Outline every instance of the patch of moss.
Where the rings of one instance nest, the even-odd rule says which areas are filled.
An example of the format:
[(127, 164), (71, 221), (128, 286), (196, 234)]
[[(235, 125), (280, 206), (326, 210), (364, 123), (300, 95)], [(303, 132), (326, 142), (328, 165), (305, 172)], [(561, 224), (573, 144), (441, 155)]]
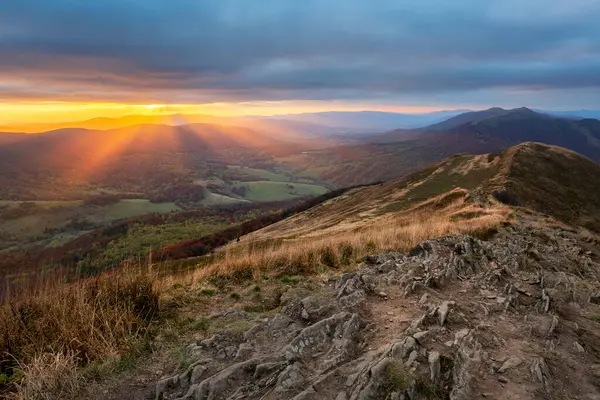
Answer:
[(390, 392), (401, 391), (408, 389), (410, 384), (411, 378), (409, 374), (402, 363), (397, 361), (391, 361), (386, 367), (386, 383), (385, 381), (386, 390)]
[(199, 291), (201, 295), (209, 297), (214, 295), (216, 293), (215, 290), (206, 288)]
[(300, 277), (296, 276), (291, 276), (285, 275), (281, 277), (280, 280), (283, 284), (290, 285), (294, 285), (299, 283), (300, 281)]

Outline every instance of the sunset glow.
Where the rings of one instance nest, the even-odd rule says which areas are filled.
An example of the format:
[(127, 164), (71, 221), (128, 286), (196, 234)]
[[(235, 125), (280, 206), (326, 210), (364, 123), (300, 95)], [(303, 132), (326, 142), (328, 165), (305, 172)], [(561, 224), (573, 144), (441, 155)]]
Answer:
[(166, 116), (175, 114), (192, 115), (210, 115), (218, 117), (229, 117), (249, 115), (280, 115), (310, 112), (341, 111), (354, 111), (369, 110), (408, 113), (424, 113), (440, 110), (444, 107), (420, 107), (378, 106), (370, 104), (345, 104), (341, 102), (297, 101), (265, 102), (189, 104), (128, 104), (106, 103), (79, 103), (55, 101), (51, 102), (12, 103), (0, 102), (0, 129), (12, 128), (24, 132), (33, 132), (45, 130), (47, 124), (58, 124), (70, 122), (90, 120), (96, 118), (117, 118), (127, 116), (139, 116), (135, 123), (146, 123), (151, 119), (143, 117)]

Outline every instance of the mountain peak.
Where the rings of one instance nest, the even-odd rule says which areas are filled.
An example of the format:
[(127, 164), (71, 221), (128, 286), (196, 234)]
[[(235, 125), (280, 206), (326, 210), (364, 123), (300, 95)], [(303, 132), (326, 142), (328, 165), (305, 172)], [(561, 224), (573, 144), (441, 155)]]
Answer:
[(534, 111), (529, 108), (525, 107), (518, 107), (520, 108), (515, 108), (507, 111), (510, 113), (521, 113), (536, 114), (540, 114)]

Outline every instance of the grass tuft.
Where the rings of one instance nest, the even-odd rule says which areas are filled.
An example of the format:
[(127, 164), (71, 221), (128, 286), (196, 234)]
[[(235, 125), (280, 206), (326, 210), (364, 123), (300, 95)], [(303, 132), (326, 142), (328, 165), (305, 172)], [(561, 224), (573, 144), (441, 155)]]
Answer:
[[(4, 355), (0, 362), (0, 374), (4, 374), (16, 387), (16, 398), (41, 398), (36, 393), (48, 393), (54, 399), (79, 388), (77, 379), (72, 376), (75, 370), (95, 362), (106, 360), (131, 352), (147, 333), (151, 322), (158, 314), (158, 293), (155, 289), (154, 278), (142, 269), (133, 267), (121, 269), (117, 272), (82, 281), (78, 284), (49, 286), (36, 293), (0, 305), (0, 353)], [(17, 379), (16, 374), (21, 374), (23, 379)]]

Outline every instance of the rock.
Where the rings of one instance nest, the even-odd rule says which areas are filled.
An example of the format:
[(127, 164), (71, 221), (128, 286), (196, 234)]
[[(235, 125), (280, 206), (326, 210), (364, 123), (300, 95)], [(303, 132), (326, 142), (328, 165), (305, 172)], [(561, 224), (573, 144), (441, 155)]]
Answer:
[(211, 337), (202, 341), (198, 344), (202, 347), (208, 348), (211, 347), (215, 347), (217, 346), (225, 340), (225, 336), (220, 334), (216, 334)]
[(257, 324), (246, 331), (243, 335), (244, 340), (247, 341), (251, 339), (259, 332), (264, 329), (264, 325), (262, 324)]
[(236, 346), (226, 346), (228, 347), (220, 348), (217, 352), (217, 353), (215, 357), (216, 358), (221, 360), (229, 358), (236, 356), (237, 350)]
[(295, 363), (290, 365), (280, 374), (278, 379), (277, 384), (275, 391), (280, 392), (289, 390), (301, 387), (305, 381), (305, 378), (302, 372), (300, 363)]
[(509, 369), (514, 368), (522, 364), (523, 360), (521, 358), (517, 357), (511, 357), (503, 363), (501, 367), (498, 370), (499, 373), (502, 373)]
[(367, 286), (360, 275), (353, 273), (345, 273), (340, 278), (336, 284), (337, 296), (338, 301), (342, 307), (350, 308), (362, 303), (366, 298)]
[(551, 325), (548, 332), (548, 336), (551, 336), (556, 330), (558, 326), (559, 322), (558, 317), (554, 316), (553, 315)]
[(409, 354), (418, 348), (417, 341), (412, 337), (407, 337), (401, 341), (396, 343), (392, 348), (391, 354), (393, 358), (395, 358), (404, 361)]
[(391, 271), (396, 269), (396, 265), (395, 261), (391, 260), (389, 260), (385, 262), (384, 263), (377, 266), (377, 272), (382, 273), (387, 273)]
[(196, 384), (200, 382), (207, 369), (204, 365), (199, 365), (194, 367), (191, 374), (190, 381), (191, 384)]
[(318, 395), (316, 391), (312, 387), (308, 387), (310, 388), (306, 389), (292, 398), (291, 400), (314, 400), (318, 398)]
[(254, 350), (254, 348), (251, 344), (247, 343), (243, 343), (239, 345), (235, 358), (236, 361), (241, 361), (250, 358)]
[(373, 265), (378, 263), (378, 256), (370, 255), (369, 255), (365, 257), (365, 262), (368, 264)]
[(156, 384), (156, 394), (155, 399), (158, 400), (162, 400), (164, 397), (164, 393), (169, 389), (176, 388), (179, 384), (179, 379), (178, 375), (173, 377), (161, 380)]
[(418, 352), (415, 350), (413, 350), (410, 354), (406, 362), (405, 361), (405, 366), (409, 367), (413, 366), (412, 365), (416, 360), (418, 356)]
[(439, 317), (439, 322), (440, 326), (443, 326), (447, 318), (448, 314), (450, 310), (450, 306), (455, 304), (454, 301), (444, 301), (437, 309), (437, 313)]
[(483, 289), (481, 290), (480, 291), (480, 295), (486, 299), (496, 299), (497, 297), (497, 295), (489, 290)]
[(330, 299), (327, 299), (320, 296), (307, 296), (301, 300), (302, 311), (301, 315), (304, 319), (312, 321), (317, 321), (329, 315), (335, 311), (335, 307), (331, 304)]
[(309, 320), (310, 319), (310, 315), (309, 314), (306, 310), (307, 309), (303, 309), (301, 313), (301, 317), (306, 320)]
[(472, 385), (473, 378), (480, 369), (482, 364), (482, 346), (473, 334), (468, 334), (460, 343), (456, 350), (454, 360), (454, 365), (452, 373), (453, 386), (450, 395), (450, 399), (455, 400), (468, 400), (473, 399), (475, 394)]
[(244, 362), (235, 364), (225, 369), (195, 385), (191, 386), (186, 395), (186, 397), (194, 399), (224, 399), (235, 392), (238, 392), (243, 386), (243, 384), (251, 380), (259, 360), (253, 359)]
[(429, 353), (428, 358), (429, 365), (430, 371), (430, 379), (433, 384), (437, 384), (440, 380), (441, 371), (440, 354), (435, 351)]
[(538, 300), (537, 307), (538, 312), (542, 313), (546, 313), (549, 311), (550, 303), (550, 298), (547, 294), (546, 289), (542, 289), (542, 291), (540, 299)]
[(550, 390), (550, 372), (548, 367), (543, 357), (541, 357), (534, 360), (530, 369), (532, 374), (536, 378), (538, 382), (542, 383), (547, 392)]
[(253, 377), (255, 379), (260, 379), (278, 372), (284, 369), (288, 364), (284, 360), (280, 362), (268, 362), (262, 363), (257, 365)]
[(342, 297), (338, 299), (340, 306), (344, 308), (351, 308), (356, 306), (366, 301), (366, 293), (363, 291), (358, 291)]
[(589, 302), (595, 304), (600, 304), (600, 292), (596, 292), (596, 293), (591, 294), (588, 299)]
[(347, 396), (346, 392), (339, 392), (338, 395), (337, 395), (335, 400), (347, 400), (348, 397)]
[(431, 331), (421, 331), (414, 333), (412, 336), (416, 341), (420, 343), (422, 341), (424, 341), (430, 332)]
[[(426, 383), (443, 399), (470, 400), (486, 395), (490, 398), (522, 398), (524, 386), (531, 395), (552, 397), (554, 389), (569, 388), (571, 377), (588, 375), (576, 389), (582, 392), (572, 396), (596, 398), (600, 391), (592, 381), (600, 379), (600, 364), (591, 364), (592, 358), (582, 354), (592, 351), (578, 342), (582, 330), (573, 322), (584, 319), (571, 317), (597, 314), (596, 306), (585, 302), (600, 302), (597, 282), (593, 279), (600, 267), (594, 260), (571, 252), (573, 234), (563, 237), (552, 231), (544, 241), (515, 223), (511, 231), (484, 242), (461, 235), (453, 235), (427, 242), (415, 248), (412, 256), (385, 253), (372, 257), (373, 266), (358, 266), (356, 272), (344, 274), (332, 285), (307, 282), (306, 287), (287, 290), (281, 298), (282, 311), (263, 315), (243, 336), (225, 324), (221, 333), (188, 347), (186, 355), (204, 361), (192, 363), (184, 373), (156, 383), (156, 399), (171, 400), (281, 399), (312, 400), (331, 398), (338, 400), (424, 400), (421, 384)], [(510, 341), (518, 337), (524, 341), (524, 349), (552, 355), (558, 371), (555, 377), (543, 358), (531, 359), (531, 381), (523, 378), (525, 357), (520, 353), (509, 354)], [(382, 298), (399, 297), (405, 290), (409, 297), (404, 301), (383, 303)], [(253, 321), (242, 314), (225, 312), (217, 314), (245, 318), (245, 324)], [(567, 301), (582, 305), (578, 310), (567, 309)], [(535, 250), (539, 256), (534, 259), (527, 255)], [(569, 367), (568, 372), (562, 374), (561, 365)], [(578, 355), (580, 366), (571, 361)], [(411, 325), (403, 331), (398, 326)], [(546, 393), (538, 393), (542, 385)]]
[(342, 312), (320, 321), (302, 330), (283, 350), (285, 357), (288, 361), (295, 361), (322, 351), (329, 349), (332, 357), (339, 361), (349, 356), (352, 351), (356, 346), (355, 338), (359, 333), (361, 322), (357, 314)]
[(465, 337), (469, 335), (471, 329), (465, 328), (455, 332), (454, 339), (454, 344), (456, 345)]
[(426, 257), (430, 254), (432, 253), (433, 248), (431, 243), (427, 241), (418, 245), (409, 252), (409, 256), (414, 257)]
[(578, 353), (585, 353), (585, 350), (583, 346), (581, 345), (576, 341), (573, 344), (573, 345), (575, 349)]

